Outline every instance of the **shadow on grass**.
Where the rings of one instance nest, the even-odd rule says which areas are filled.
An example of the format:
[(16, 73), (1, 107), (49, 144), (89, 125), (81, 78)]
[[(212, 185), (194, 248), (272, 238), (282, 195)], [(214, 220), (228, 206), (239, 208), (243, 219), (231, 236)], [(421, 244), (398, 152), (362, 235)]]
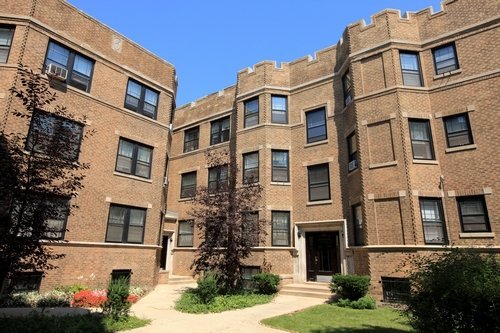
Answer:
[(378, 326), (368, 325), (364, 325), (363, 327), (359, 328), (346, 327), (334, 328), (329, 328), (312, 330), (311, 333), (408, 333), (408, 331), (404, 330), (397, 329)]

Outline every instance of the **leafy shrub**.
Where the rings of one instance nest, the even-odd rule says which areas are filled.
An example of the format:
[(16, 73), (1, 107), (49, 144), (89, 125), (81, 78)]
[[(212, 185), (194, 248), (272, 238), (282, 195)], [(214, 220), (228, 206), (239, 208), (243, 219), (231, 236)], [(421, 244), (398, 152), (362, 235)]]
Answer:
[(115, 280), (111, 280), (108, 286), (107, 297), (106, 301), (102, 307), (104, 313), (115, 320), (120, 320), (124, 318), (128, 318), (131, 304), (128, 300), (129, 294), (129, 280), (124, 277)]
[(148, 289), (144, 287), (138, 286), (130, 286), (129, 289), (129, 293), (131, 296), (135, 296), (138, 299), (144, 296), (148, 291)]
[(35, 305), (38, 307), (69, 307), (70, 305), (71, 300), (68, 294), (67, 293), (60, 291), (54, 290), (46, 293), (42, 295)]
[(40, 298), (40, 294), (36, 292), (24, 292), (20, 293), (17, 293), (5, 295), (0, 298), (0, 307), (6, 308), (7, 307), (35, 307), (37, 302)]
[(500, 265), (497, 257), (493, 254), (485, 256), (479, 254), (472, 249), (453, 249), (442, 254), (424, 257), (419, 255), (408, 260), (410, 265), (414, 268), (409, 275), (411, 287), (411, 293), (407, 301), (407, 314), (413, 327), (420, 332), (452, 332), (456, 333), (495, 332), (500, 326), (500, 317), (498, 313), (498, 306), (500, 302)]
[(256, 291), (261, 294), (271, 295), (277, 292), (279, 287), (280, 279), (279, 275), (264, 272), (253, 275), (252, 279), (255, 285)]
[(370, 283), (370, 276), (350, 275), (346, 275), (336, 274), (332, 276), (332, 281), (330, 285), (331, 291), (340, 295), (340, 298), (347, 299), (352, 301), (356, 301), (367, 294)]
[(92, 307), (90, 308), (101, 307), (107, 300), (106, 290), (83, 290), (74, 294), (72, 305), (74, 307)]
[(338, 303), (343, 302), (343, 308), (344, 307), (348, 307), (354, 309), (376, 309), (376, 302), (373, 298), (368, 296), (364, 296), (355, 301), (351, 301), (346, 299), (340, 299)]
[(89, 287), (83, 284), (71, 284), (73, 285), (69, 285), (63, 286), (63, 285), (55, 287), (54, 290), (63, 292), (67, 294), (73, 295), (83, 290), (87, 290), (90, 288)]
[(215, 297), (219, 294), (219, 289), (217, 275), (214, 273), (208, 273), (197, 281), (197, 287), (195, 290), (195, 294), (199, 300), (203, 304), (207, 304), (213, 301)]

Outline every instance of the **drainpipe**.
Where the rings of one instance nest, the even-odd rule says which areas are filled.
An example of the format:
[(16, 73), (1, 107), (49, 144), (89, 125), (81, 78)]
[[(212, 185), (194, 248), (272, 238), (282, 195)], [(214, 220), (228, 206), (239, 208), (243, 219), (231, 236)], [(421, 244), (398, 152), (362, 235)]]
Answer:
[(442, 201), (443, 215), (445, 226), (446, 236), (448, 244), (449, 246), (450, 242), (450, 237), (449, 222), (447, 214), (446, 197), (445, 184), (445, 180), (444, 175), (440, 175), (439, 182), (440, 180), (440, 185)]

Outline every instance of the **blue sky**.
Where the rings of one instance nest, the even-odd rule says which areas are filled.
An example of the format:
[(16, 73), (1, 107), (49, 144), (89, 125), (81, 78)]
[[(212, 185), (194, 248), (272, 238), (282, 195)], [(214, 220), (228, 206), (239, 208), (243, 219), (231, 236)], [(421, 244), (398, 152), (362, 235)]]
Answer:
[(371, 15), (386, 8), (415, 11), (432, 6), (436, 12), (440, 9), (440, 0), (352, 0), (348, 1), (334, 0), (209, 0), (68, 0), (73, 5), (173, 64), (176, 68), (179, 81), (177, 104), (179, 106), (231, 85), (235, 83), (237, 71), (250, 66), (263, 60), (290, 61), (337, 43), (346, 25), (364, 19), (369, 23)]

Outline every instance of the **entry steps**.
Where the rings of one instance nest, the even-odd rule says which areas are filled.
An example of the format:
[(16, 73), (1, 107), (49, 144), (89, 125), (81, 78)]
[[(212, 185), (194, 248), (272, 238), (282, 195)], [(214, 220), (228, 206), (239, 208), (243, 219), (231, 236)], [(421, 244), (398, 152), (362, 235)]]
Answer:
[(197, 282), (196, 281), (193, 277), (189, 276), (183, 276), (173, 275), (169, 275), (167, 283), (173, 285), (190, 284), (194, 284)]
[(280, 290), (278, 294), (285, 295), (301, 296), (304, 297), (319, 298), (327, 300), (331, 298), (332, 294), (329, 288), (329, 284), (320, 282), (307, 282), (303, 283), (296, 283), (284, 285)]

